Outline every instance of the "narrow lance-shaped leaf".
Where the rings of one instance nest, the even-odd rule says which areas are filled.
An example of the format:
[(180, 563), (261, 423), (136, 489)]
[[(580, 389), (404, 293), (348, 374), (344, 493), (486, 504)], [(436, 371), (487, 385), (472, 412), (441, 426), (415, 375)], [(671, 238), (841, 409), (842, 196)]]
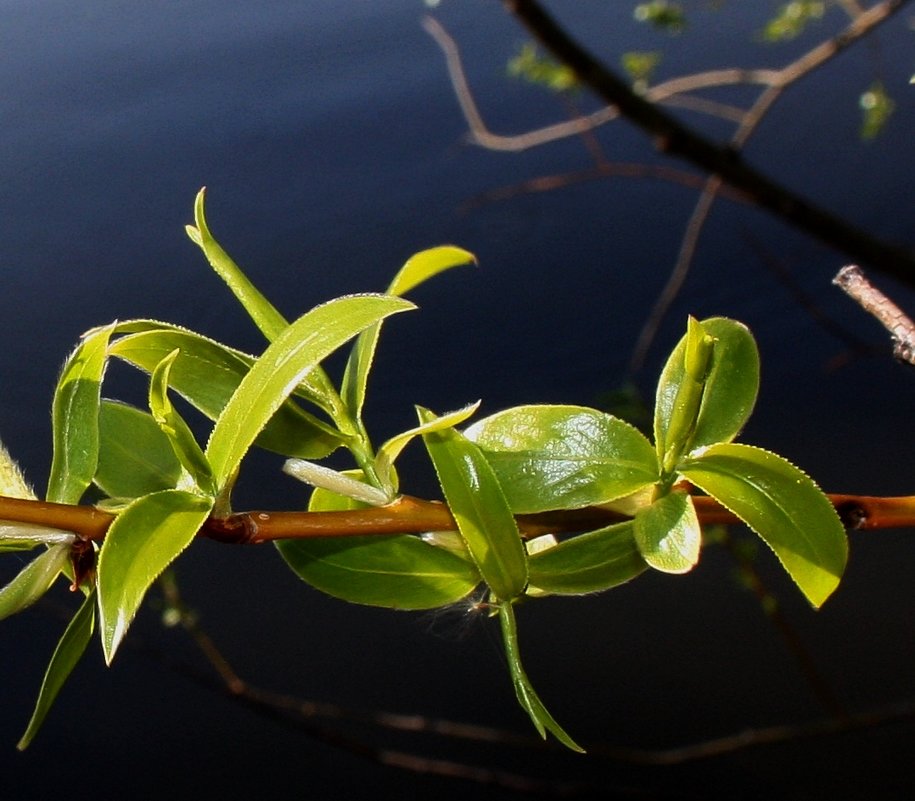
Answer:
[(10, 583), (0, 589), (0, 620), (22, 611), (43, 596), (52, 585), (67, 563), (70, 549), (68, 542), (50, 547), (34, 559), (24, 568), (17, 575)]
[[(201, 248), (212, 268), (227, 285), (267, 340), (273, 342), (288, 325), (285, 318), (255, 286), (210, 233), (205, 214), (205, 187), (200, 189), (195, 200), (194, 212), (196, 227), (186, 225), (186, 231), (190, 239)], [(307, 388), (316, 400), (326, 402), (328, 395), (333, 392), (329, 381), (323, 370), (317, 370), (311, 375), (306, 377)]]
[(602, 529), (578, 535), (530, 556), (528, 560), (530, 592), (565, 595), (578, 595), (603, 591), (620, 585), (634, 578), (646, 570), (647, 566), (639, 551), (634, 538), (634, 521), (626, 521)]
[(32, 489), (28, 484), (21, 470), (4, 445), (0, 441), (0, 494), (9, 498), (32, 499), (36, 498)]
[(168, 396), (169, 376), (172, 366), (180, 351), (174, 350), (160, 362), (151, 375), (149, 391), (149, 404), (154, 420), (165, 435), (176, 457), (184, 469), (189, 481), (188, 487), (180, 484), (178, 488), (207, 495), (215, 494), (210, 467), (190, 428), (174, 407)]
[(306, 375), (331, 353), (366, 327), (391, 314), (413, 308), (413, 304), (399, 298), (377, 295), (358, 295), (339, 298), (309, 311), (287, 328), (268, 347), (239, 385), (220, 415), (212, 432), (206, 452), (217, 488), (222, 489), (238, 467), (244, 455), (271, 417)]
[[(484, 580), (498, 599), (508, 601), (522, 593), (527, 583), (527, 557), (515, 520), (494, 472), (478, 447), (454, 429), (425, 432), (423, 438), (446, 499), (459, 531)], [(421, 424), (433, 423), (435, 415), (426, 409), (416, 407)]]
[(682, 475), (733, 512), (752, 528), (773, 550), (790, 576), (813, 605), (818, 608), (837, 587), (844, 570), (847, 558), (847, 539), (842, 525), (831, 503), (809, 477), (783, 458), (762, 449), (736, 443), (724, 443), (711, 446), (682, 463), (678, 468)]
[[(216, 419), (255, 361), (254, 357), (231, 348), (194, 332), (150, 320), (135, 320), (119, 324), (116, 333), (128, 334), (111, 343), (108, 353), (150, 373), (174, 349), (181, 351), (170, 370), (170, 386), (210, 419)], [(283, 403), (255, 441), (258, 446), (289, 456), (304, 458), (322, 458), (341, 445), (342, 437), (337, 431), (304, 410), (290, 399)]]
[(110, 664), (149, 587), (162, 572), (192, 541), (212, 509), (212, 500), (182, 490), (166, 490), (139, 498), (117, 516), (107, 533), (99, 554), (97, 576), (103, 650), (106, 662)]
[(106, 350), (114, 323), (87, 333), (65, 364), (57, 385), (52, 406), (52, 419), (54, 451), (47, 492), (47, 501), (77, 504), (94, 477), (97, 465), (99, 445), (98, 422), (101, 383), (106, 365)]
[[(432, 277), (451, 268), (475, 263), (475, 257), (467, 251), (453, 246), (442, 246), (420, 252), (408, 259), (386, 290), (386, 294), (401, 296)], [(367, 380), (379, 338), (381, 323), (371, 326), (360, 334), (353, 346), (343, 377), (341, 396), (352, 417), (358, 418), (361, 414), (365, 396)]]
[(522, 666), (518, 644), (517, 626), (513, 608), (510, 603), (503, 603), (499, 605), (498, 611), (508, 664), (517, 699), (530, 718), (541, 737), (545, 738), (548, 730), (563, 744), (572, 750), (584, 753), (584, 749), (573, 740), (550, 714), (536, 693)]
[(653, 447), (644, 435), (631, 425), (601, 411), (577, 406), (527, 405), (508, 409), (476, 422), (466, 430), (465, 436), (480, 447), (496, 474), (513, 511), (519, 513), (575, 508), (604, 503), (629, 495), (658, 480), (658, 466)]
[(38, 732), (65, 682), (83, 654), (94, 632), (96, 592), (92, 590), (84, 599), (79, 609), (68, 625), (52, 656), (44, 677), (33, 714), (25, 732), (16, 746), (21, 751), (28, 747)]

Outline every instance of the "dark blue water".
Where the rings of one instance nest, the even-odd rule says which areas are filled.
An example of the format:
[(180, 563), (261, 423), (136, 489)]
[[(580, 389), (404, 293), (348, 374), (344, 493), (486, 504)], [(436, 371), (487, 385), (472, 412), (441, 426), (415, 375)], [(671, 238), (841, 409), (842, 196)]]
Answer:
[[(411, 252), (449, 241), (476, 252), (481, 267), (448, 275), (415, 293), (422, 311), (393, 320), (382, 343), (367, 412), (377, 440), (412, 424), (414, 402), (443, 411), (482, 397), (487, 412), (520, 402), (594, 403), (623, 379), (640, 328), (673, 263), (696, 192), (681, 185), (620, 177), (497, 201), (479, 201), (486, 192), (590, 166), (586, 144), (574, 139), (519, 153), (493, 153), (469, 146), (439, 50), (420, 27), (423, 4), (408, 2), (5, 3), (0, 39), (0, 436), (40, 489), (50, 462), (49, 405), (58, 367), (82, 330), (114, 318), (153, 317), (179, 322), (256, 352), (261, 340), (183, 233), (199, 186), (208, 186), (210, 227), (270, 298), (290, 317), (341, 293), (382, 289)], [(387, 770), (293, 732), (174, 675), (155, 654), (195, 660), (180, 634), (160, 631), (152, 612), (139, 619), (133, 642), (156, 653), (126, 651), (109, 671), (92, 648), (32, 750), (13, 752), (61, 624), (44, 611), (5, 621), (0, 632), (0, 790), (9, 798), (159, 797), (165, 793), (357, 798), (478, 793), (477, 787)], [(792, 658), (751, 597), (736, 586), (727, 556), (712, 550), (687, 578), (650, 577), (600, 598), (541, 603), (521, 610), (522, 642), (531, 676), (558, 718), (580, 739), (660, 747), (822, 714)], [(828, 284), (846, 259), (751, 208), (721, 200), (702, 238), (693, 271), (636, 380), (646, 393), (687, 315), (725, 314), (748, 322), (760, 340), (764, 372), (760, 409), (743, 438), (787, 455), (835, 491), (910, 493), (912, 377), (884, 355), (826, 369), (845, 346), (823, 330), (769, 265), (780, 264), (815, 306), (879, 349), (886, 345), (877, 327)], [(188, 598), (242, 675), (269, 688), (352, 707), (414, 712), (525, 730), (488, 624), (459, 614), (419, 617), (348, 607), (307, 590), (268, 549), (239, 551), (204, 543), (178, 564)], [(750, 143), (747, 157), (779, 179), (886, 239), (912, 243), (912, 35), (901, 18), (786, 94)], [(685, 797), (802, 798), (832, 794), (891, 798), (908, 771), (895, 758), (914, 742), (910, 725), (698, 764), (680, 771), (642, 771), (495, 748), (467, 749), (428, 738), (392, 739), (356, 729), (372, 741), (503, 769), (654, 793), (675, 785)], [(847, 583), (820, 614), (810, 613), (765, 553), (760, 562), (824, 675), (852, 711), (912, 696), (911, 531), (855, 536)], [(679, 40), (659, 37), (630, 23), (628, 3), (560, 5), (573, 31), (601, 52), (662, 47), (667, 53), (659, 78), (717, 65), (780, 65), (814, 42), (811, 38), (772, 51), (751, 41), (768, 8), (731, 8)], [(450, 1), (436, 13), (460, 43), (484, 117), (501, 134), (560, 120), (567, 112), (553, 97), (505, 78), (505, 62), (525, 36), (496, 3)], [(896, 97), (897, 113), (877, 143), (859, 141), (856, 98), (877, 74)], [(269, 457), (257, 457), (241, 505), (290, 506), (302, 496)], [(609, 161), (657, 163), (643, 136), (616, 122), (598, 134)], [(418, 451), (404, 480), (407, 490), (428, 491), (429, 479)], [(685, 120), (721, 137), (728, 126), (685, 113)], [(732, 103), (753, 98), (743, 90), (716, 95)], [(891, 285), (899, 301), (915, 309), (911, 293)]]

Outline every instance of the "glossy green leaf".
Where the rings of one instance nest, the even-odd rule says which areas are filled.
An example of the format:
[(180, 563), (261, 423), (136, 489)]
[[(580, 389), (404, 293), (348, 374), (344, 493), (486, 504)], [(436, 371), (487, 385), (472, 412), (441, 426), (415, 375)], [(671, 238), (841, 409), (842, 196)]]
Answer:
[(572, 750), (583, 753), (583, 749), (569, 736), (548, 711), (535, 691), (522, 666), (518, 644), (517, 626), (513, 608), (510, 603), (501, 603), (498, 608), (499, 617), (508, 664), (512, 681), (519, 704), (527, 713), (541, 737), (545, 738), (548, 730), (563, 744)]
[(75, 538), (73, 533), (59, 529), (24, 523), (0, 521), (0, 553), (31, 550), (42, 545), (51, 546), (59, 544), (71, 545)]
[(68, 544), (58, 544), (47, 549), (23, 568), (11, 582), (0, 589), (0, 620), (22, 611), (43, 596), (53, 584), (67, 563), (70, 549)]
[(829, 500), (806, 474), (782, 458), (759, 448), (734, 443), (713, 445), (679, 465), (682, 475), (736, 514), (770, 546), (788, 573), (813, 605), (819, 607), (837, 587), (844, 570), (847, 558), (847, 539), (840, 520)]
[(676, 491), (662, 497), (636, 513), (634, 521), (634, 538), (642, 557), (651, 567), (666, 573), (681, 574), (690, 571), (698, 562), (702, 537), (701, 529), (692, 499), (685, 493)]
[(150, 414), (124, 403), (102, 399), (99, 418), (100, 448), (98, 466), (94, 481), (110, 498), (134, 498), (161, 490), (176, 487), (181, 474), (181, 466), (168, 440)]
[[(416, 536), (403, 534), (391, 536), (333, 537), (279, 541), (275, 545), (291, 569), (303, 580), (327, 594), (350, 602), (399, 609), (429, 609), (453, 603), (468, 595), (482, 580), (473, 563), (451, 551), (428, 544)], [(352, 510), (366, 506), (354, 500), (322, 489), (314, 489), (309, 504), (309, 511), (315, 512)], [(347, 471), (348, 477), (356, 478), (362, 474), (358, 471)]]
[(576, 508), (607, 502), (630, 494), (658, 480), (658, 468), (654, 450), (648, 440), (634, 427), (616, 418), (593, 409), (575, 406), (528, 405), (508, 409), (479, 421), (468, 428), (464, 434), (481, 448), (496, 474), (513, 511), (519, 513)]
[[(701, 322), (702, 332), (715, 341), (708, 363), (692, 364), (692, 376), (687, 370), (686, 359), (689, 342), (696, 348), (697, 331), (683, 337), (669, 358), (658, 382), (654, 424), (656, 445), (659, 458), (662, 462), (667, 454), (670, 467), (680, 455), (698, 447), (732, 440), (741, 430), (753, 409), (759, 388), (759, 358), (756, 344), (749, 330), (742, 324), (726, 318), (711, 318)], [(701, 353), (694, 356), (694, 360), (702, 361), (706, 357)]]
[(54, 453), (48, 484), (47, 501), (77, 504), (94, 477), (97, 465), (99, 446), (98, 418), (100, 401), (100, 388), (107, 360), (106, 349), (114, 324), (87, 332), (65, 364), (57, 384), (52, 407), (52, 420)]
[(94, 632), (96, 598), (94, 589), (84, 599), (82, 605), (70, 622), (56, 647), (44, 677), (33, 714), (25, 732), (17, 745), (18, 750), (23, 750), (29, 746), (46, 718), (63, 685), (83, 654)]
[(478, 401), (453, 412), (447, 413), (428, 422), (396, 435), (385, 442), (377, 451), (375, 462), (376, 471), (381, 481), (389, 487), (392, 493), (396, 493), (397, 487), (397, 480), (393, 467), (396, 460), (404, 449), (414, 438), (423, 434), (459, 425), (473, 415), (481, 403)]
[[(480, 449), (476, 445), (454, 429), (425, 432), (423, 438), (448, 504), (463, 539), (484, 580), (498, 600), (508, 601), (522, 593), (527, 583), (527, 557), (514, 517), (496, 476)], [(420, 424), (431, 424), (437, 417), (428, 410), (417, 407)]]
[[(233, 349), (193, 332), (153, 321), (138, 320), (118, 325), (118, 333), (128, 334), (111, 343), (108, 353), (150, 373), (174, 349), (181, 351), (170, 371), (170, 386), (202, 413), (213, 420), (217, 418), (255, 361), (254, 357)], [(341, 435), (304, 410), (290, 399), (283, 403), (255, 441), (258, 446), (288, 456), (303, 458), (323, 458), (342, 444)]]
[(392, 314), (414, 308), (413, 304), (395, 297), (378, 295), (356, 295), (335, 299), (308, 312), (287, 328), (268, 347), (244, 378), (218, 418), (210, 438), (206, 453), (213, 470), (215, 485), (221, 489), (237, 469), (243, 457), (265, 425), (305, 376), (333, 351), (371, 324)]
[(633, 535), (634, 521), (626, 521), (602, 529), (578, 535), (530, 556), (528, 560), (530, 591), (562, 595), (577, 595), (599, 592), (618, 586), (629, 581), (645, 571), (647, 565), (641, 556)]
[(195, 494), (179, 490), (166, 490), (136, 499), (120, 513), (109, 528), (99, 554), (97, 572), (100, 618), (103, 648), (106, 662), (110, 664), (149, 587), (160, 574), (192, 541), (211, 511), (212, 501)]
[[(401, 296), (432, 277), (451, 268), (475, 263), (475, 257), (467, 251), (453, 246), (442, 246), (420, 252), (408, 259), (386, 290), (386, 294)], [(363, 331), (355, 342), (344, 372), (341, 395), (352, 417), (360, 417), (364, 403), (367, 380), (376, 349), (381, 327), (379, 322)]]
[(204, 454), (188, 425), (174, 407), (168, 395), (170, 370), (180, 351), (174, 350), (160, 362), (151, 374), (149, 392), (149, 403), (153, 418), (167, 439), (175, 455), (188, 477), (189, 485), (179, 484), (178, 488), (202, 494), (214, 494), (212, 472)]

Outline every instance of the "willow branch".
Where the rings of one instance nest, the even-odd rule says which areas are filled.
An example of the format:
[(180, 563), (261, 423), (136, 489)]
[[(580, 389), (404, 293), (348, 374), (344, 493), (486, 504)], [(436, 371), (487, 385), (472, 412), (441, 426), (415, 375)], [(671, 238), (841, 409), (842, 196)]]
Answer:
[[(915, 254), (912, 250), (881, 241), (776, 182), (744, 162), (732, 146), (719, 146), (689, 128), (648, 99), (634, 92), (631, 87), (577, 42), (534, 0), (502, 0), (503, 4), (553, 56), (571, 68), (582, 83), (608, 103), (616, 106), (621, 114), (651, 135), (660, 151), (688, 161), (745, 193), (756, 204), (813, 236), (822, 242), (905, 282), (915, 283)], [(808, 71), (847, 47), (903, 6), (907, 0), (884, 0), (856, 18), (843, 33), (811, 52), (789, 68), (794, 71)]]
[[(255, 544), (279, 540), (357, 536), (376, 536), (456, 530), (456, 523), (447, 506), (441, 502), (403, 496), (389, 505), (355, 510), (322, 512), (284, 511), (251, 511), (234, 513), (226, 517), (210, 517), (201, 528), (199, 536), (230, 544)], [(0, 496), (0, 522), (37, 524), (72, 532), (82, 541), (102, 541), (115, 518), (114, 514), (89, 506), (70, 505)], [(835, 494), (828, 496), (848, 529), (879, 529), (915, 526), (915, 496), (888, 497)], [(517, 515), (516, 520), (522, 536), (529, 538), (549, 533), (568, 534), (589, 531), (629, 519), (626, 515), (605, 507), (592, 506), (587, 508)], [(741, 523), (738, 518), (709, 496), (693, 496), (700, 522), (705, 525)]]

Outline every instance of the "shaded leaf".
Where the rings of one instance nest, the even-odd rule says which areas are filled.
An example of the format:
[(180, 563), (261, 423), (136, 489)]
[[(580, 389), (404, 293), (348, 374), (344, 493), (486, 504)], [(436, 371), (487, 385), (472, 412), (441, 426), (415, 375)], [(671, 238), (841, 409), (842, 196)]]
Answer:
[(168, 440), (150, 414), (124, 403), (102, 399), (99, 418), (100, 448), (98, 466), (94, 481), (110, 498), (134, 498), (176, 486), (181, 474), (181, 467)]
[(782, 458), (759, 448), (733, 443), (724, 443), (712, 446), (682, 463), (678, 470), (689, 480), (738, 516), (768, 544), (791, 577), (814, 606), (819, 607), (837, 587), (847, 561), (847, 539), (841, 523), (831, 503), (807, 475)]
[[(507, 601), (522, 593), (527, 583), (527, 557), (514, 517), (494, 472), (478, 447), (453, 428), (423, 433), (423, 438), (451, 512), (466, 545), (484, 580), (497, 599)], [(430, 424), (436, 419), (432, 412), (417, 406), (420, 424)]]
[(126, 507), (115, 519), (107, 533), (99, 554), (97, 572), (101, 632), (105, 660), (110, 664), (149, 587), (162, 572), (191, 542), (211, 511), (213, 501), (182, 490), (169, 489), (139, 498)]
[(636, 428), (616, 418), (593, 409), (575, 406), (527, 405), (509, 409), (478, 421), (466, 430), (465, 437), (478, 444), (496, 474), (513, 511), (519, 513), (575, 508), (607, 502), (630, 494), (658, 479), (657, 459), (651, 444)]
[(92, 590), (85, 598), (79, 609), (67, 627), (53, 654), (45, 674), (33, 714), (25, 732), (17, 745), (17, 749), (21, 751), (28, 747), (38, 732), (66, 680), (83, 654), (94, 632), (96, 592)]
[(633, 533), (634, 521), (626, 521), (602, 529), (578, 535), (530, 556), (528, 561), (530, 590), (562, 595), (578, 595), (604, 591), (629, 581), (645, 571), (646, 565), (635, 542)]
[[(119, 325), (118, 332), (127, 334), (110, 345), (108, 353), (150, 373), (175, 348), (181, 352), (172, 365), (169, 378), (171, 387), (202, 413), (213, 420), (217, 418), (255, 361), (254, 357), (233, 349), (193, 332), (152, 321), (137, 320)], [(341, 435), (290, 400), (286, 400), (256, 439), (257, 446), (288, 456), (303, 458), (323, 458), (342, 444)]]

